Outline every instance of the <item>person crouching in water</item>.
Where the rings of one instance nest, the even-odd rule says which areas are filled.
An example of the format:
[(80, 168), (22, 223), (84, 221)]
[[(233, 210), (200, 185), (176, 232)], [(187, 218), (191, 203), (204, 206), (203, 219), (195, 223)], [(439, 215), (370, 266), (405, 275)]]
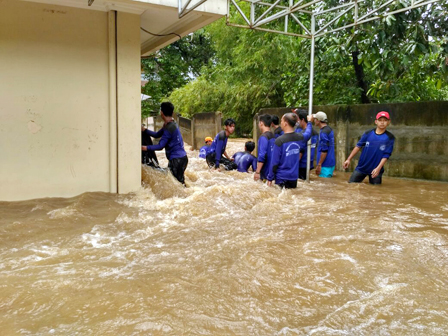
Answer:
[(275, 180), (275, 184), (283, 188), (296, 188), (299, 171), (299, 162), (301, 147), (310, 139), (312, 132), (312, 125), (313, 117), (310, 115), (306, 117), (308, 121), (305, 133), (295, 133), (295, 126), (298, 120), (298, 116), (294, 113), (286, 113), (281, 120), (281, 126), (284, 132), (284, 134), (275, 140), (275, 141), (272, 153), (272, 157), (267, 178), (268, 182), (268, 186), (272, 186), (272, 181)]
[(169, 102), (162, 102), (161, 107), (160, 114), (164, 122), (164, 127), (156, 134), (161, 135), (161, 139), (157, 145), (147, 146), (142, 146), (142, 151), (153, 150), (160, 150), (164, 148), (166, 156), (169, 162), (168, 166), (173, 176), (181, 183), (185, 185), (184, 173), (188, 164), (188, 158), (184, 146), (183, 139), (177, 124), (173, 119), (174, 105)]
[(347, 159), (343, 164), (343, 168), (348, 169), (351, 160), (362, 148), (362, 152), (357, 166), (349, 179), (349, 183), (361, 183), (368, 175), (370, 184), (381, 184), (384, 170), (384, 165), (391, 155), (393, 150), (395, 138), (393, 134), (386, 130), (390, 123), (390, 117), (388, 112), (382, 111), (377, 114), (375, 122), (376, 128), (370, 130), (364, 133), (359, 141)]
[(207, 155), (210, 151), (213, 140), (211, 137), (206, 137), (205, 140), (205, 146), (201, 147), (199, 153), (199, 158), (201, 158), (205, 159)]
[(235, 121), (229, 117), (224, 123), (225, 129), (217, 134), (214, 139), (210, 147), (210, 151), (206, 157), (207, 164), (210, 168), (214, 167), (215, 169), (219, 170), (220, 163), (223, 164), (226, 170), (233, 170), (237, 168), (236, 164), (233, 161), (228, 155), (226, 151), (227, 140), (230, 135), (234, 133), (235, 129)]
[(233, 159), (234, 158), (237, 165), (237, 170), (240, 172), (246, 172), (246, 174), (251, 166), (254, 173), (256, 171), (257, 163), (257, 158), (251, 154), (252, 152), (255, 148), (255, 143), (251, 141), (247, 141), (245, 144), (245, 151), (243, 152), (238, 152), (233, 155)]

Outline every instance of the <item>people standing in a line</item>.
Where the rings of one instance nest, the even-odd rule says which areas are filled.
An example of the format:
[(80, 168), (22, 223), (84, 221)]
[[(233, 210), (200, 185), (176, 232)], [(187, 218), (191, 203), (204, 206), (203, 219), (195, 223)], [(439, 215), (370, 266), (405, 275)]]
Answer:
[(271, 118), (271, 126), (274, 130), (273, 131), (275, 138), (277, 138), (282, 135), (285, 134), (280, 126), (280, 120), (278, 116), (274, 115), (272, 115)]
[(271, 122), (271, 116), (267, 114), (259, 116), (258, 124), (261, 134), (258, 140), (258, 145), (257, 149), (258, 153), (257, 161), (257, 167), (254, 176), (254, 180), (256, 181), (261, 179), (262, 181), (267, 179), (267, 175), (269, 170), (269, 165), (271, 157), (272, 148), (274, 144), (275, 138), (274, 134), (270, 130)]
[(249, 168), (252, 167), (252, 171), (254, 172), (256, 171), (257, 163), (257, 158), (251, 154), (252, 152), (255, 148), (255, 143), (252, 141), (247, 141), (245, 144), (244, 152), (238, 152), (233, 155), (233, 159), (234, 158), (238, 168), (236, 169), (240, 172), (248, 172)]
[(395, 138), (393, 134), (386, 130), (390, 123), (390, 116), (388, 112), (382, 111), (377, 114), (375, 122), (376, 128), (366, 131), (361, 137), (356, 146), (343, 164), (343, 168), (347, 169), (349, 166), (352, 158), (362, 149), (362, 152), (357, 166), (351, 176), (349, 180), (350, 183), (361, 183), (368, 175), (370, 184), (381, 184), (385, 164), (391, 155), (393, 150)]
[(318, 143), (317, 155), (316, 162), (316, 174), (320, 177), (327, 178), (331, 178), (333, 175), (335, 167), (335, 148), (334, 133), (332, 129), (328, 124), (328, 121), (326, 113), (320, 111), (315, 114), (313, 114), (315, 125), (320, 128)]
[(158, 145), (142, 146), (142, 151), (160, 150), (164, 148), (166, 156), (169, 162), (168, 166), (173, 176), (181, 183), (185, 185), (184, 173), (188, 164), (188, 158), (184, 148), (183, 139), (178, 126), (173, 117), (174, 107), (172, 103), (168, 102), (163, 102), (161, 106), (160, 114), (164, 122), (163, 128), (156, 133), (154, 137), (161, 137)]
[(213, 138), (209, 137), (206, 137), (205, 140), (205, 144), (204, 146), (200, 148), (199, 153), (199, 158), (203, 158), (205, 159), (207, 155), (210, 151), (212, 142), (213, 142)]
[[(159, 168), (159, 165), (157, 157), (154, 151), (142, 151), (142, 164), (145, 164), (152, 167)], [(148, 130), (144, 124), (142, 124), (142, 139), (141, 137), (142, 142), (142, 146), (149, 146), (154, 145), (152, 141), (151, 136), (157, 135), (157, 133), (152, 131)]]
[(284, 134), (275, 140), (272, 155), (272, 159), (270, 163), (268, 176), (267, 178), (269, 187), (271, 186), (273, 181), (282, 188), (296, 188), (299, 171), (299, 159), (302, 146), (311, 138), (313, 116), (308, 116), (308, 121), (305, 133), (295, 133), (295, 126), (298, 120), (297, 114), (293, 113), (286, 113), (281, 120), (281, 126), (284, 132)]
[(224, 125), (225, 129), (219, 132), (215, 137), (210, 147), (210, 151), (206, 157), (207, 164), (211, 168), (213, 167), (219, 171), (220, 163), (223, 164), (226, 170), (232, 170), (237, 168), (236, 164), (234, 163), (232, 158), (230, 158), (226, 151), (227, 140), (230, 135), (234, 133), (235, 129), (235, 121), (230, 118), (224, 121)]
[[(302, 180), (306, 180), (307, 166), (307, 150), (308, 152), (307, 142), (301, 147), (301, 151), (299, 165), (299, 176), (298, 178)], [(304, 133), (306, 130), (308, 122), (307, 120), (308, 114), (306, 110), (300, 109), (302, 110), (297, 110), (298, 120), (299, 120), (295, 131), (298, 133)], [(317, 132), (316, 132), (313, 127), (311, 137), (311, 149), (310, 168), (310, 172), (314, 167), (314, 158), (317, 141), (319, 136)]]

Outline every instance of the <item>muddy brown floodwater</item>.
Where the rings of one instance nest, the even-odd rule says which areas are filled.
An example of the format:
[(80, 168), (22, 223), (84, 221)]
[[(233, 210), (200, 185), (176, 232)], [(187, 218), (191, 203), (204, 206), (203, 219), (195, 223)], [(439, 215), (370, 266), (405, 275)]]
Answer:
[[(120, 196), (104, 193), (86, 193), (70, 199), (52, 198), (15, 202), (0, 202), (0, 323), (2, 335), (448, 335), (448, 184), (385, 177), (382, 186), (346, 183), (349, 173), (338, 173), (334, 179), (319, 179), (313, 176), (310, 184), (300, 183), (296, 190), (279, 190), (253, 181), (251, 174), (208, 171), (204, 160), (198, 159), (196, 151), (189, 151), (190, 160), (186, 176), (189, 188), (182, 188), (169, 174), (143, 167), (144, 187), (134, 194)], [(228, 153), (242, 149), (244, 140), (230, 142)]]

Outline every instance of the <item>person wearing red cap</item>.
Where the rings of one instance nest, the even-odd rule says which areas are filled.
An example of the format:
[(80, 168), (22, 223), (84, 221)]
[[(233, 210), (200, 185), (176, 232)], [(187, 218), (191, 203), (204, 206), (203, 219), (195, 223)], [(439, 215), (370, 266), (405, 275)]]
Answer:
[(390, 118), (389, 113), (385, 111), (381, 111), (376, 116), (375, 123), (377, 127), (364, 133), (359, 141), (343, 165), (344, 170), (348, 168), (353, 157), (362, 149), (362, 152), (357, 166), (349, 179), (349, 183), (360, 183), (369, 175), (369, 184), (381, 184), (384, 170), (384, 165), (392, 153), (395, 139), (392, 133), (386, 130), (390, 123)]

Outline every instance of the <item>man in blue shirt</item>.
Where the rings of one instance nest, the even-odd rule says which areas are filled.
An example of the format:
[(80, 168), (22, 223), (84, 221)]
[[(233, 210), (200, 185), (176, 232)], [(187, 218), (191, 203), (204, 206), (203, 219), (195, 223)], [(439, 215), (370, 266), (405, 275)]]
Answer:
[(251, 154), (252, 152), (255, 148), (255, 143), (252, 141), (247, 141), (245, 144), (245, 151), (243, 152), (238, 152), (233, 155), (233, 159), (234, 158), (238, 168), (236, 169), (240, 172), (248, 172), (249, 167), (252, 167), (252, 171), (256, 172), (257, 162), (257, 158)]
[[(299, 176), (298, 178), (302, 180), (306, 180), (307, 166), (307, 142), (304, 142), (301, 148), (300, 158), (299, 165)], [(296, 109), (299, 121), (297, 125), (296, 132), (299, 133), (304, 133), (307, 127), (308, 121), (307, 122), (308, 115), (307, 111), (302, 109)], [(310, 170), (314, 169), (314, 160), (315, 150), (318, 138), (318, 134), (313, 127), (311, 137), (311, 151), (310, 166)]]
[(261, 133), (262, 133), (258, 140), (258, 158), (257, 167), (254, 176), (254, 181), (261, 180), (266, 180), (269, 169), (269, 165), (271, 157), (272, 148), (274, 144), (275, 138), (274, 134), (270, 130), (271, 122), (272, 124), (271, 116), (267, 114), (260, 116), (258, 125)]
[(205, 159), (207, 155), (210, 151), (212, 142), (213, 142), (213, 138), (209, 137), (206, 137), (205, 139), (205, 143), (206, 145), (200, 148), (199, 154), (199, 158), (203, 158)]
[(332, 178), (335, 167), (335, 148), (334, 133), (332, 129), (328, 125), (328, 121), (326, 113), (320, 111), (313, 115), (314, 119), (315, 125), (319, 127), (320, 129), (316, 162), (317, 162), (316, 173), (319, 177)]
[(227, 140), (230, 135), (234, 133), (235, 129), (235, 121), (229, 117), (224, 123), (225, 129), (217, 134), (210, 147), (210, 151), (206, 157), (207, 164), (211, 168), (213, 167), (217, 170), (221, 169), (219, 167), (220, 163), (223, 164), (226, 170), (232, 170), (237, 168), (236, 164), (233, 161), (228, 155), (226, 151)]
[(156, 133), (147, 130), (150, 135), (157, 138), (161, 136), (160, 142), (156, 145), (142, 146), (142, 151), (153, 150), (160, 150), (165, 148), (165, 153), (169, 163), (168, 167), (175, 178), (181, 183), (185, 185), (184, 173), (188, 164), (188, 158), (184, 148), (183, 139), (177, 124), (172, 117), (174, 110), (173, 104), (169, 102), (163, 102), (161, 106), (160, 114), (164, 122), (163, 128)]
[(303, 134), (295, 132), (294, 128), (298, 120), (298, 116), (294, 113), (286, 113), (281, 120), (281, 126), (284, 132), (284, 134), (275, 140), (267, 180), (270, 187), (273, 181), (282, 188), (296, 188), (299, 170), (299, 160), (301, 148), (311, 137), (313, 116), (308, 116), (308, 122), (306, 130)]
[(394, 144), (395, 136), (386, 130), (390, 123), (390, 118), (389, 113), (385, 111), (381, 111), (376, 116), (375, 125), (376, 123), (376, 128), (365, 132), (343, 165), (344, 170), (349, 167), (351, 159), (362, 149), (362, 153), (357, 166), (351, 176), (349, 180), (350, 183), (359, 183), (363, 181), (366, 176), (369, 176), (369, 184), (382, 184), (382, 176), (384, 171), (383, 167), (392, 153)]

